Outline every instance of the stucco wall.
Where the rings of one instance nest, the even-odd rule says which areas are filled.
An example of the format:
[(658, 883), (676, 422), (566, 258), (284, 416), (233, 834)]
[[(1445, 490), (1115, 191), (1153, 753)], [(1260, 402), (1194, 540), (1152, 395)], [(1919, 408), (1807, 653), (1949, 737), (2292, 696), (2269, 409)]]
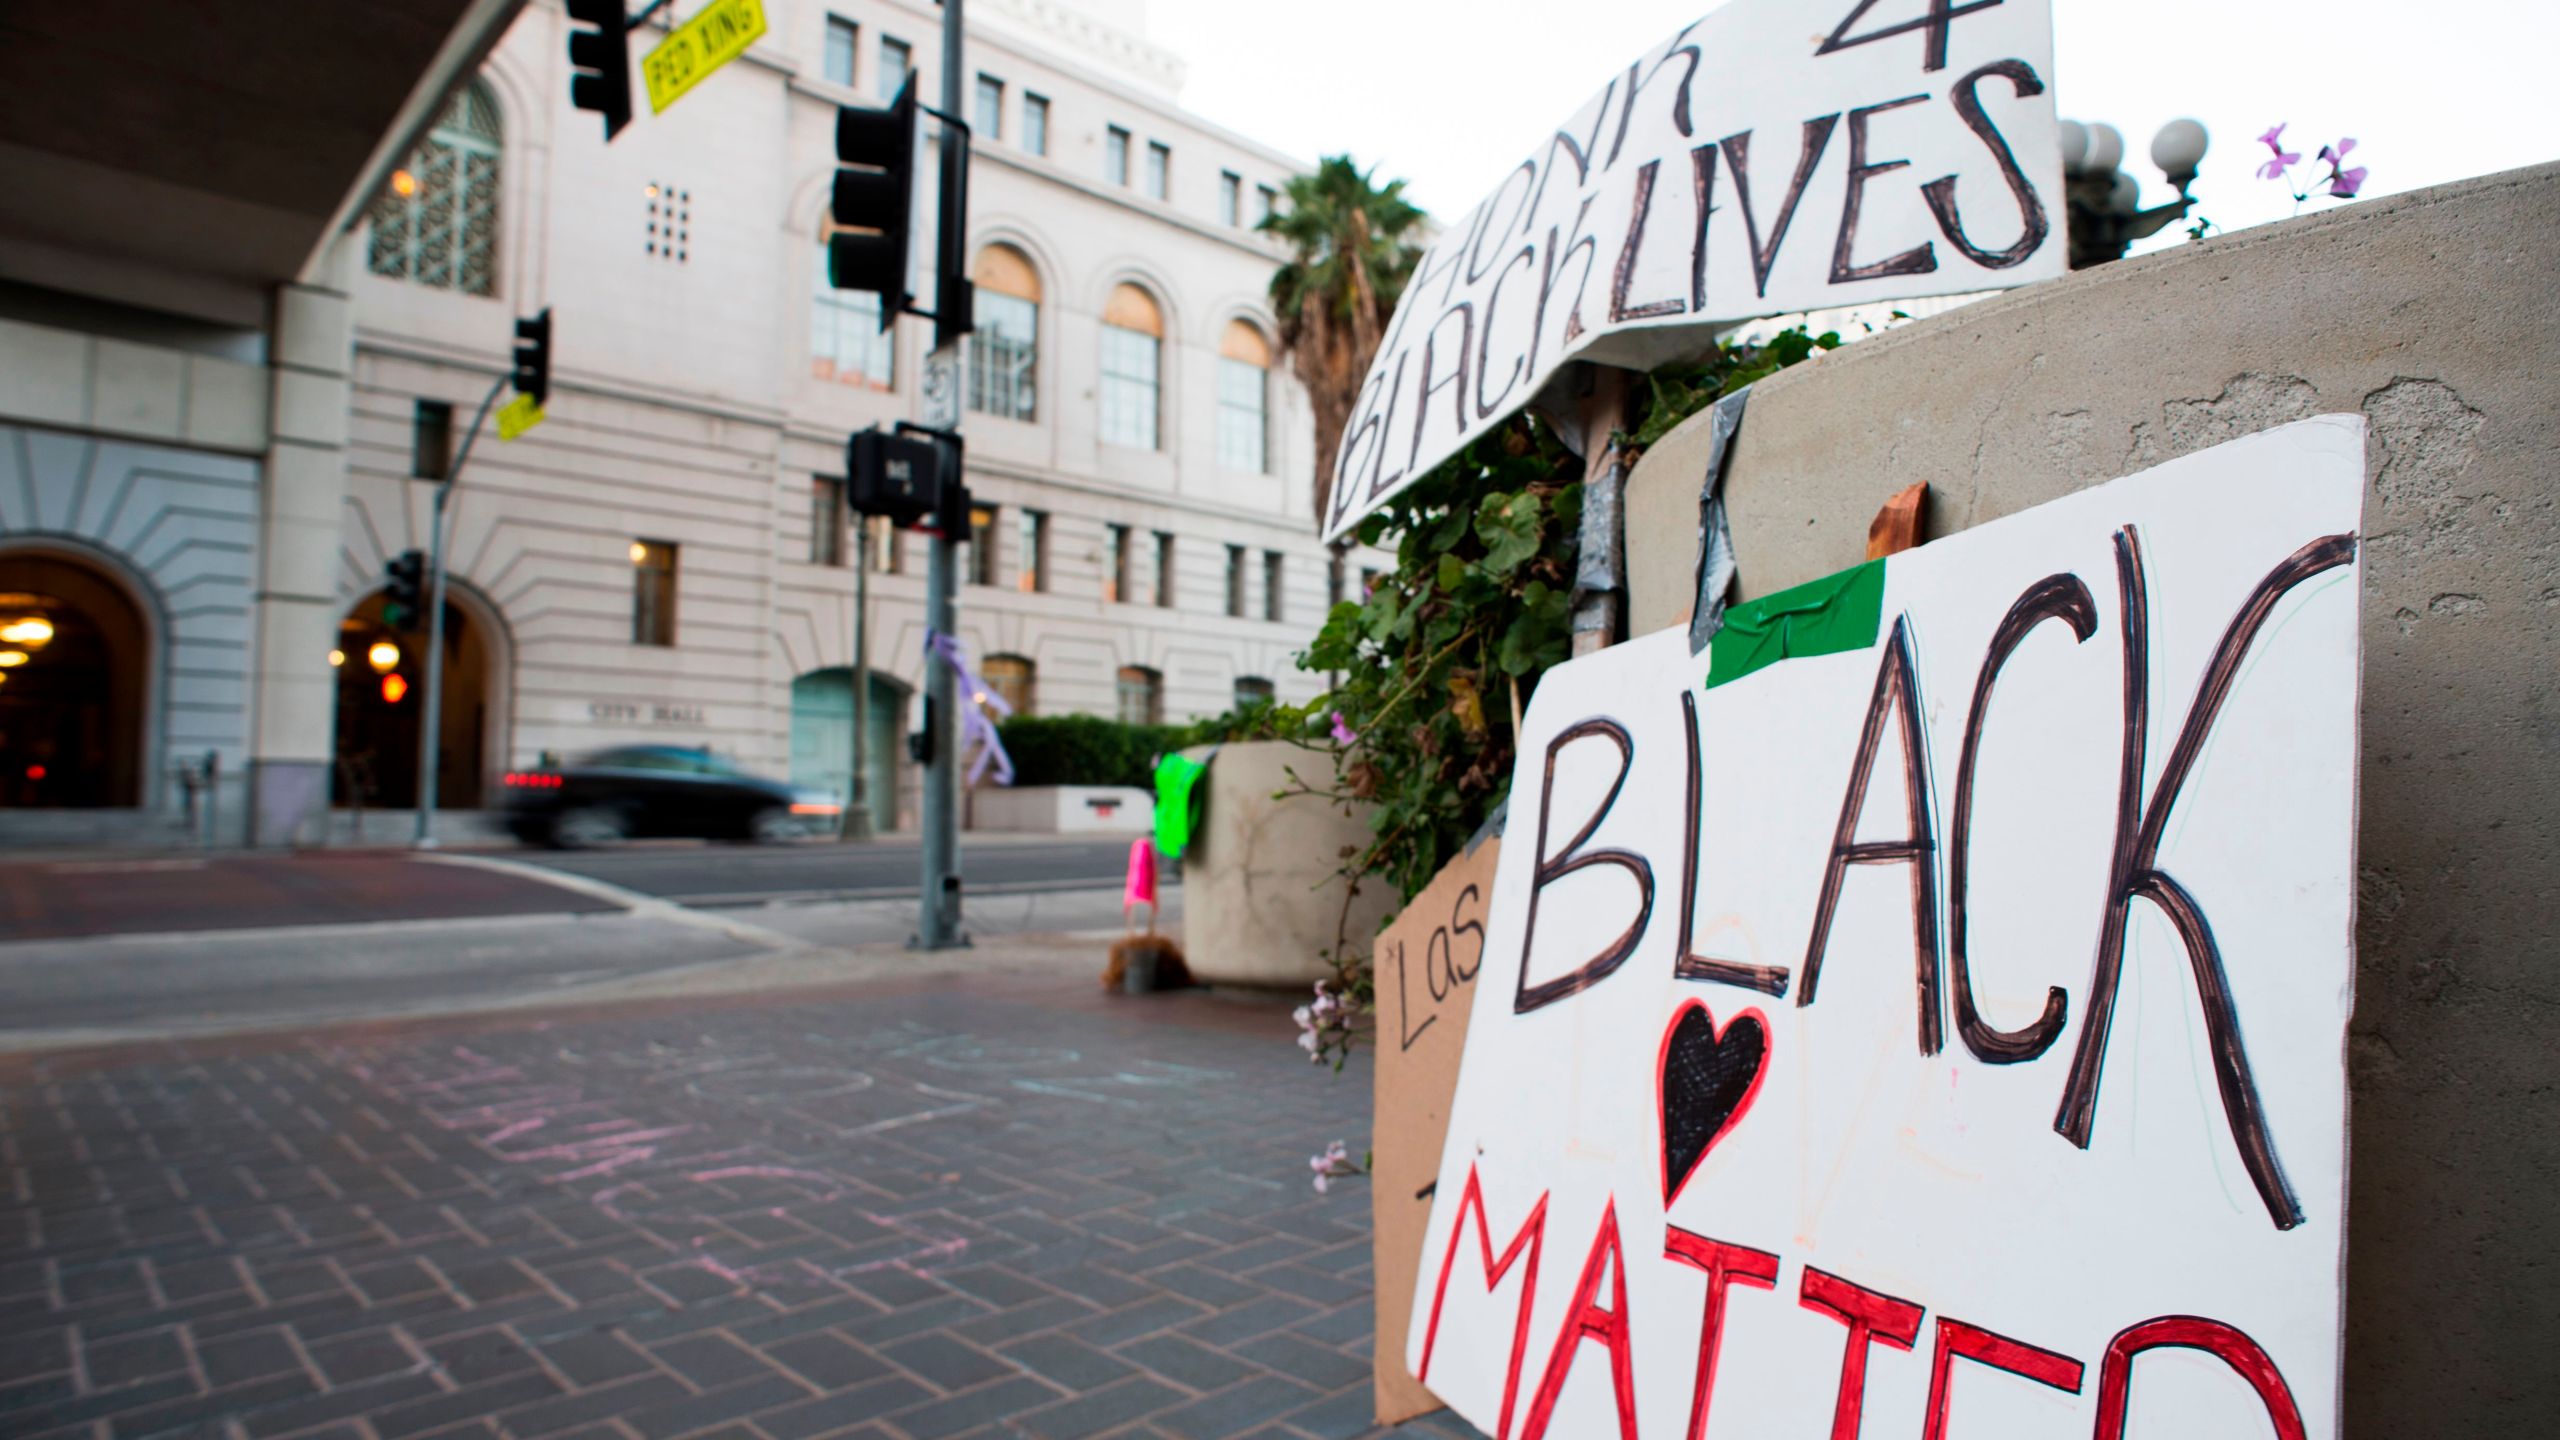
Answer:
[[(2345, 1414), (2350, 1437), (2560, 1431), (2560, 1316), (2550, 1278), (2560, 1261), (2559, 945), (2551, 919), (2560, 844), (2560, 488), (2560, 287), (2548, 246), (2560, 227), (2560, 165), (2508, 173), (2196, 244), (2014, 293), (1859, 344), (1769, 380), (1754, 392), (1725, 480), (1743, 597), (1765, 594), (1857, 563), (1878, 505), (1913, 480), (1931, 484), (1925, 535), (1944, 535), (2223, 440), (2315, 413), (2362, 413), (2371, 425), (2364, 524), (2364, 708), (2358, 990), (2348, 1058), (2353, 1092)], [(1656, 445), (1632, 477), (1626, 519), (1635, 629), (1654, 630), (1687, 617), (1706, 432), (1703, 416)]]
[(1196, 748), (1182, 753), (1209, 760), (1205, 814), (1181, 860), (1183, 945), (1193, 974), (1211, 984), (1300, 989), (1332, 973), (1324, 959), (1344, 936), (1361, 945), (1374, 936), (1397, 902), (1393, 889), (1372, 879), (1346, 906), (1342, 883), (1335, 873), (1343, 847), (1365, 845), (1372, 836), (1365, 812), (1348, 814), (1329, 800), (1303, 795), (1280, 801), (1274, 796), (1300, 788), (1291, 772), (1323, 784), (1324, 756), (1293, 744), (1271, 741)]

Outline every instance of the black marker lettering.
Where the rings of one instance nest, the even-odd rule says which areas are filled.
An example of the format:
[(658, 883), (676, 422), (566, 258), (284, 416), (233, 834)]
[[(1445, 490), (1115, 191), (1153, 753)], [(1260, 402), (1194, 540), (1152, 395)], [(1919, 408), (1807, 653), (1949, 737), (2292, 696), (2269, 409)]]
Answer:
[(1804, 190), (1827, 145), (1832, 132), (1841, 117), (1836, 113), (1804, 121), (1798, 166), (1764, 246), (1751, 195), (1749, 154), (1752, 131), (1726, 137), (1720, 144), (1743, 210), (1758, 294), (1765, 299), (1769, 277)]
[[(1935, 858), (1936, 847), (1928, 795), (1925, 739), (1905, 620), (1897, 618), (1884, 653), (1826, 865), (1804, 964), (1805, 983), (1797, 998), (1798, 1007), (1810, 1005), (1816, 997), (1820, 969), (1847, 869), (1852, 864), (1909, 864), (1920, 1054), (1935, 1055), (1943, 1046), (1939, 977)], [(1895, 840), (1859, 842), (1855, 837), (1888, 713), (1898, 711), (1904, 760), (1908, 835)]]
[(2004, 250), (1992, 251), (1975, 244), (1966, 235), (1955, 202), (1956, 176), (1949, 175), (1923, 185), (1923, 194), (1941, 230), (1954, 246), (1977, 264), (1994, 269), (2013, 267), (2034, 254), (2051, 232), (2044, 204), (2020, 167), (2006, 139), (1989, 119), (1976, 92), (1980, 82), (1991, 74), (2008, 78), (2021, 98), (2042, 94), (2045, 86), (2025, 62), (2013, 59), (1992, 62), (1966, 75), (1952, 90), (1951, 97), (1960, 117), (1990, 151), (2023, 217), (2024, 229), (2020, 239)]
[(2016, 1031), (2001, 1031), (1980, 1017), (1970, 977), (1967, 920), (1970, 823), (1982, 733), (1995, 680), (2011, 654), (2037, 625), (2048, 620), (2064, 620), (2080, 643), (2088, 640), (2098, 628), (2093, 597), (2076, 575), (2056, 574), (2034, 584), (2012, 605), (1988, 646), (1972, 697), (1957, 771), (1949, 837), (1949, 961), (1955, 1024), (1970, 1052), (1987, 1064), (2014, 1064), (2037, 1059), (2059, 1038), (2067, 1015), (2067, 993), (2059, 987), (2050, 987), (2043, 1011), (2035, 1021)]
[[(1634, 743), (1624, 725), (1602, 716), (1584, 720), (1560, 733), (1547, 745), (1534, 856), (1533, 881), (1523, 928), (1521, 971), (1515, 992), (1515, 1013), (1525, 1014), (1578, 993), (1605, 979), (1623, 964), (1635, 948), (1650, 917), (1655, 883), (1649, 863), (1641, 854), (1621, 849), (1580, 850), (1610, 813), (1634, 765)], [(1554, 881), (1579, 870), (1598, 865), (1621, 867), (1633, 877), (1639, 890), (1639, 911), (1623, 932), (1597, 954), (1567, 974), (1531, 987), (1527, 979), (1542, 891)], [(1546, 843), (1551, 815), (1557, 755), (1572, 742), (1594, 736), (1606, 738), (1618, 747), (1621, 757), (1620, 770), (1594, 813), (1552, 859), (1548, 856)]]
[(1648, 160), (1636, 173), (1630, 222), (1614, 272), (1611, 294), (1610, 319), (1614, 323), (1685, 313), (1684, 303), (1676, 297), (1630, 305), (1628, 299), (1640, 253), (1660, 160)]
[(1843, 207), (1829, 279), (1835, 285), (1885, 277), (1929, 273), (1937, 269), (1933, 246), (1927, 242), (1882, 260), (1861, 266), (1853, 261), (1864, 188), (1873, 177), (1910, 166), (1906, 158), (1871, 164), (1867, 159), (1868, 121), (1875, 114), (1926, 102), (1928, 95), (1911, 95), (1876, 105), (1851, 110), (1848, 115), (1849, 163)]
[(1688, 761), (1687, 810), (1678, 932), (1674, 974), (1679, 979), (1736, 985), (1782, 999), (1788, 991), (1791, 975), (1785, 967), (1755, 965), (1708, 957), (1692, 952), (1694, 910), (1698, 883), (1703, 779), (1695, 696), (1684, 688), (1681, 698)]

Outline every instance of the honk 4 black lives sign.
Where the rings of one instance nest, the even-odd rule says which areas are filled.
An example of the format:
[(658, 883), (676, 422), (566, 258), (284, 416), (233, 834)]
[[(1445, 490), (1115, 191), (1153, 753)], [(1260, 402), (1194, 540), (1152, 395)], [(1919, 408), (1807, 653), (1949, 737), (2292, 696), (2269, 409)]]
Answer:
[(1430, 249), (1404, 292), (1342, 436), (1324, 531), (1337, 540), (1382, 500), (1533, 400), (1575, 359), (1642, 370), (1703, 351), (1719, 329), (1749, 318), (1834, 306), (2013, 286), (2064, 274), (2067, 250), (2052, 79), (2051, 0), (1733, 0), (1632, 61), (1560, 125)]

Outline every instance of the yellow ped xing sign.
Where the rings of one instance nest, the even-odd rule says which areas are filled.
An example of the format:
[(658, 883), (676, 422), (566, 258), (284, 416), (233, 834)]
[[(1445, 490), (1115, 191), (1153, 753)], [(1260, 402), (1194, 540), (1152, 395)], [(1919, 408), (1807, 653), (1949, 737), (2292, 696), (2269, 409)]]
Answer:
[(643, 58), (642, 69), (653, 113), (661, 113), (710, 74), (738, 56), (767, 31), (767, 24), (761, 0), (713, 0), (696, 16), (675, 29)]
[(497, 413), (497, 434), (502, 441), (512, 441), (546, 419), (546, 411), (528, 395), (519, 393)]

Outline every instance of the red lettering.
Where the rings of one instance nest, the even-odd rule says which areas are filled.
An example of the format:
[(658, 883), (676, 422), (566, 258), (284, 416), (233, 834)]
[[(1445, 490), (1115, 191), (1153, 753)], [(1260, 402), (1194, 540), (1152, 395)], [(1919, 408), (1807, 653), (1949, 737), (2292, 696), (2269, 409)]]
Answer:
[(1841, 1321), (1848, 1329), (1831, 1440), (1856, 1440), (1862, 1420), (1864, 1384), (1869, 1345), (1882, 1342), (1902, 1351), (1911, 1351), (1923, 1313), (1922, 1306), (1874, 1291), (1809, 1266), (1804, 1270), (1799, 1299), (1804, 1308), (1819, 1310)]
[(2128, 1415), (2132, 1361), (2143, 1351), (2165, 1347), (2195, 1348), (2217, 1356), (2251, 1385), (2267, 1409), (2279, 1440), (2306, 1440), (2305, 1427), (2297, 1405), (2271, 1357), (2250, 1336), (2222, 1322), (2190, 1316), (2166, 1316), (2129, 1327), (2112, 1339), (2102, 1363), (2094, 1440), (2121, 1440)]
[(1923, 1440), (1944, 1440), (1953, 1360), (1959, 1357), (1976, 1361), (2076, 1395), (2080, 1391), (2085, 1367), (2074, 1359), (1941, 1316), (1937, 1323)]
[(1497, 1440), (1508, 1440), (1509, 1428), (1523, 1366), (1528, 1325), (1534, 1301), (1548, 1197), (1542, 1195), (1498, 1259), (1494, 1255), (1479, 1174), (1471, 1164), (1434, 1294), (1417, 1379), (1427, 1383), (1446, 1293), (1470, 1212), (1475, 1220), (1488, 1292), (1498, 1285), (1526, 1250), (1526, 1261), (1497, 1430)]
[[(1637, 1440), (1631, 1346), (1624, 1258), (1612, 1199), (1604, 1212), (1557, 1340), (1530, 1408), (1522, 1440), (1538, 1440), (1545, 1434), (1557, 1400), (1584, 1341), (1598, 1340), (1608, 1351), (1621, 1440)], [(1600, 1275), (1604, 1262), (1611, 1273), (1612, 1303), (1606, 1310), (1595, 1304)]]
[(1721, 1330), (1728, 1286), (1739, 1283), (1773, 1291), (1778, 1271), (1777, 1255), (1715, 1240), (1671, 1225), (1667, 1231), (1665, 1256), (1703, 1270), (1708, 1276), (1687, 1440), (1703, 1440), (1720, 1349)]

